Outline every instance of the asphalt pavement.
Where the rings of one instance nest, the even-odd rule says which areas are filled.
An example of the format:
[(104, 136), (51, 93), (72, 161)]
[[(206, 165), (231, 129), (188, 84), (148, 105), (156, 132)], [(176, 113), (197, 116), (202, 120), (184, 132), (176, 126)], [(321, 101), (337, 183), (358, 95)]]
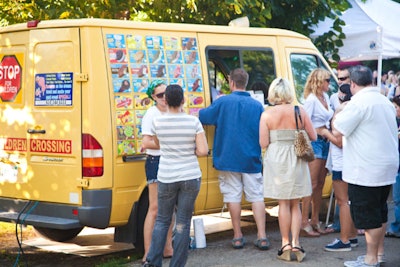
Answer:
[[(271, 243), (271, 248), (266, 251), (259, 251), (253, 244), (257, 234), (256, 227), (251, 215), (246, 214), (242, 219), (245, 225), (242, 230), (247, 243), (243, 249), (233, 249), (231, 245), (231, 241), (233, 234), (232, 230), (227, 230), (206, 235), (206, 248), (190, 250), (186, 267), (211, 267), (266, 266), (288, 266), (327, 267), (333, 267), (344, 266), (343, 261), (354, 260), (359, 256), (365, 254), (366, 250), (365, 236), (358, 236), (359, 246), (353, 249), (349, 252), (327, 252), (323, 250), (324, 246), (339, 237), (339, 233), (333, 233), (315, 238), (301, 237), (301, 244), (306, 252), (306, 257), (303, 262), (297, 264), (297, 261), (285, 262), (277, 259), (277, 251), (280, 247), (281, 243), (278, 223), (276, 214), (267, 216), (267, 235)], [(400, 267), (400, 238), (385, 238), (385, 254), (387, 262), (380, 266), (387, 267)], [(393, 218), (393, 203), (389, 200), (389, 223)], [(139, 260), (126, 266), (142, 266)], [(163, 266), (169, 266), (169, 259), (163, 259)]]

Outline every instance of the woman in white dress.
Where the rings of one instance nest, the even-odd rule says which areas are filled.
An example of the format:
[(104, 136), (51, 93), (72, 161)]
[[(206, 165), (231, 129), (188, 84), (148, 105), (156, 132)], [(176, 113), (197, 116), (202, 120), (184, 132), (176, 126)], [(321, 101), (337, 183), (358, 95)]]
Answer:
[[(282, 244), (281, 248), (278, 252), (278, 258), (287, 261), (291, 261), (291, 251), (295, 254), (298, 262), (302, 261), (305, 256), (305, 252), (300, 243), (299, 237), (301, 226), (301, 221), (300, 198), (310, 196), (312, 191), (310, 174), (307, 162), (297, 157), (294, 148), (294, 141), (296, 128), (295, 113), (295, 107), (292, 103), (294, 94), (293, 89), (288, 81), (282, 78), (276, 78), (270, 85), (268, 96), (268, 100), (272, 107), (267, 109), (262, 115), (260, 121), (260, 146), (266, 150), (264, 157), (264, 197), (277, 199), (279, 203), (279, 225), (281, 234)], [(306, 131), (311, 140), (316, 140), (317, 136), (310, 119), (303, 108), (299, 107), (300, 114)], [(290, 233), (292, 237), (290, 241)]]

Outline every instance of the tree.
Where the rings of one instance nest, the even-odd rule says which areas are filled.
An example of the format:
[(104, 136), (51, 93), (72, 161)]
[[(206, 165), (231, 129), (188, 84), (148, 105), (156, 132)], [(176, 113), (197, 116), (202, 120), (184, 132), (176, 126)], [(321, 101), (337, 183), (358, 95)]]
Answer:
[(341, 28), (344, 24), (338, 17), (343, 11), (350, 7), (347, 0), (323, 0), (319, 1), (311, 0), (209, 0), (84, 0), (3, 0), (0, 4), (0, 26), (36, 19), (42, 20), (95, 17), (100, 18), (106, 18), (169, 22), (194, 23), (217, 25), (226, 25), (233, 19), (244, 16), (248, 17), (252, 27), (274, 27), (292, 30), (308, 36), (312, 33), (312, 26), (327, 17), (335, 20), (334, 29), (315, 40), (315, 44), (325, 56), (329, 55), (333, 60), (338, 60), (338, 47), (343, 46), (342, 39), (345, 37)]
[(24, 22), (31, 20), (71, 19), (82, 18), (88, 18), (92, 17), (97, 18), (124, 18), (126, 12), (129, 8), (129, 2), (121, 0), (50, 0), (2, 0), (0, 3), (0, 26)]
[(245, 16), (249, 18), (251, 26), (256, 27), (272, 27), (292, 30), (308, 36), (313, 32), (311, 27), (327, 17), (335, 20), (333, 29), (315, 40), (315, 44), (320, 51), (327, 57), (339, 62), (338, 47), (344, 46), (342, 40), (345, 36), (342, 31), (342, 27), (345, 23), (339, 18), (340, 14), (351, 6), (346, 0), (325, 0), (321, 1), (307, 0), (272, 0), (268, 1), (256, 0), (225, 0), (221, 1), (203, 0), (191, 0), (185, 1), (169, 0), (147, 1), (141, 1), (131, 1), (132, 12), (131, 19), (144, 19), (152, 21), (195, 23), (201, 23), (215, 25), (227, 25), (229, 21), (238, 17)]

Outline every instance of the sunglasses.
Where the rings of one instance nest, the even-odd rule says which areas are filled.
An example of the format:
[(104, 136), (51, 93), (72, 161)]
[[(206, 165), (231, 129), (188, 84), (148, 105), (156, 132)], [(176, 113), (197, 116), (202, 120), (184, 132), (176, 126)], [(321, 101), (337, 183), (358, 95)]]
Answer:
[(164, 97), (165, 93), (166, 92), (161, 92), (163, 93), (159, 93), (155, 95), (156, 98), (160, 98), (159, 99)]
[(326, 80), (329, 84), (330, 82), (330, 77), (329, 79), (325, 79), (325, 82)]
[(343, 81), (349, 78), (349, 76), (345, 76), (347, 77), (338, 77), (338, 80)]

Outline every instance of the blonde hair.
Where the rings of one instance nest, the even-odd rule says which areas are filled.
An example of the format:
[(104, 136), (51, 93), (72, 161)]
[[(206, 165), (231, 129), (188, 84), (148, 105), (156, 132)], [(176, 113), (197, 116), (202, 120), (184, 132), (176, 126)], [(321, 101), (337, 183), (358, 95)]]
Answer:
[(312, 93), (316, 95), (321, 92), (323, 83), (327, 80), (331, 78), (331, 73), (325, 69), (321, 68), (317, 68), (312, 71), (309, 75), (306, 82), (304, 90), (304, 98), (307, 98), (310, 93)]
[(272, 82), (269, 88), (268, 95), (268, 101), (273, 105), (285, 103), (291, 103), (294, 99), (294, 91), (290, 83), (287, 79), (283, 78), (277, 78), (272, 81)]
[(389, 74), (389, 75), (386, 82), (388, 84), (390, 84), (398, 82), (398, 77), (394, 74)]

